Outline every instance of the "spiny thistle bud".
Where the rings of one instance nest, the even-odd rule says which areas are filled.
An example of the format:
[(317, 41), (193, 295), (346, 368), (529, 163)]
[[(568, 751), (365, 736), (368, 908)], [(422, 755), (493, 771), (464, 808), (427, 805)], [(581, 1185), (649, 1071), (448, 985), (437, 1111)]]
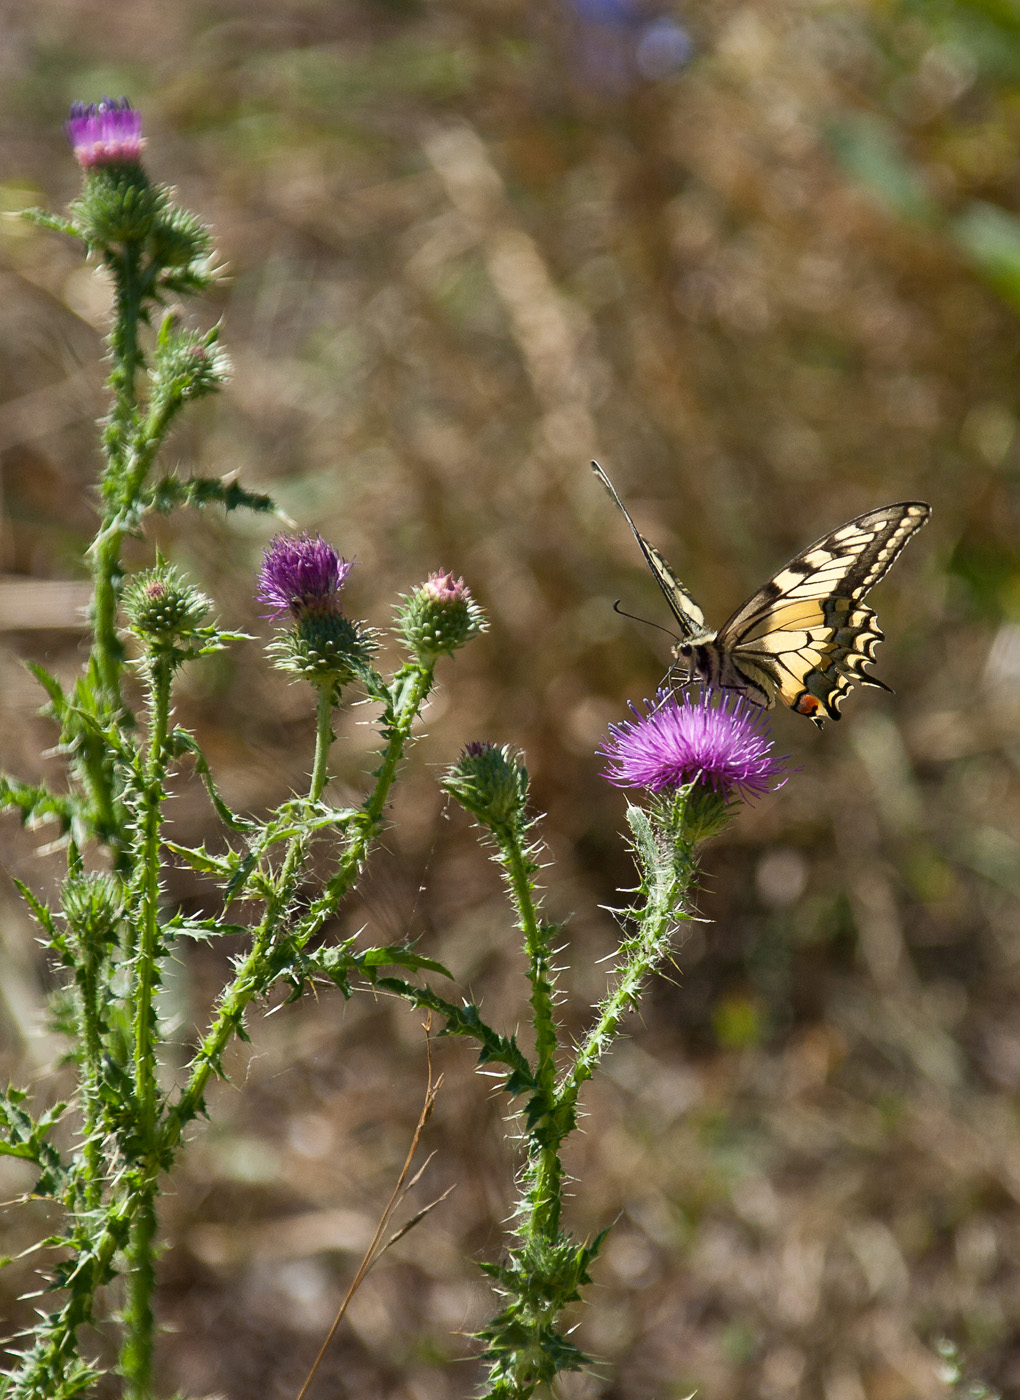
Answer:
[(272, 643), (270, 650), (278, 667), (317, 686), (332, 685), (335, 690), (364, 672), (370, 663), (376, 644), (371, 628), (351, 622), (342, 612), (338, 596), (352, 565), (320, 537), (306, 534), (299, 536), (276, 536), (265, 550), (256, 597), (271, 608), (270, 616), (278, 618), (289, 612), (295, 622), (292, 630)]
[(71, 876), (63, 884), (61, 895), (62, 909), (69, 925), (76, 934), (94, 944), (111, 941), (123, 910), (123, 899), (120, 884), (114, 876), (105, 872), (90, 872)]
[(144, 144), (140, 115), (127, 100), (104, 97), (98, 104), (74, 103), (65, 129), (85, 178), (83, 194), (72, 209), (77, 227), (89, 243), (105, 246), (128, 242), (141, 242), (149, 235), (156, 217), (169, 205), (167, 192), (151, 184), (139, 161)]
[(485, 825), (508, 826), (520, 820), (524, 813), (528, 790), (528, 773), (519, 756), (508, 745), (500, 746), (485, 742), (473, 742), (467, 745), (457, 763), (450, 768), (441, 780), (441, 786)]
[(404, 599), (397, 613), (398, 628), (408, 647), (423, 665), (433, 665), (440, 654), (449, 654), (488, 628), (485, 617), (462, 578), (455, 579), (452, 573), (432, 573), (424, 583)]
[(173, 317), (168, 316), (162, 325), (154, 359), (154, 396), (166, 403), (177, 403), (184, 399), (193, 400), (216, 391), (228, 377), (230, 366), (228, 357), (217, 345), (218, 327), (207, 333), (183, 332), (176, 329)]
[(151, 247), (154, 261), (164, 268), (193, 268), (207, 261), (212, 253), (212, 241), (209, 231), (192, 212), (175, 207), (168, 207), (152, 230)]
[(212, 601), (186, 580), (175, 567), (161, 562), (155, 566), (134, 576), (124, 588), (123, 603), (131, 630), (145, 640), (167, 643), (193, 635), (212, 607)]

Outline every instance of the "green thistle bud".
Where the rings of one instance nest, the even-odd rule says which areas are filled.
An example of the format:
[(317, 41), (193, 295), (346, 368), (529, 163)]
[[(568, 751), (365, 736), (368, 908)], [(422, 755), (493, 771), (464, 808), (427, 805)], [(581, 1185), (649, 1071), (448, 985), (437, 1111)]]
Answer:
[(423, 665), (433, 665), (440, 654), (449, 654), (486, 630), (488, 625), (483, 613), (462, 579), (455, 579), (451, 573), (434, 573), (418, 588), (405, 598), (397, 613), (398, 628), (408, 647)]
[(72, 216), (83, 237), (91, 244), (103, 247), (131, 242), (140, 243), (149, 235), (155, 219), (168, 203), (167, 191), (151, 184), (141, 166), (119, 165), (101, 165), (85, 170), (82, 196), (71, 205)]
[(123, 603), (131, 630), (140, 637), (150, 642), (166, 643), (193, 635), (212, 607), (211, 600), (190, 584), (176, 568), (161, 562), (154, 567), (135, 575), (124, 588)]
[(509, 826), (523, 818), (528, 792), (528, 773), (519, 756), (508, 746), (499, 747), (491, 743), (473, 742), (466, 747), (457, 763), (450, 768), (441, 780), (441, 786), (482, 822), (491, 826)]
[(162, 268), (188, 268), (198, 272), (205, 270), (212, 253), (212, 241), (209, 231), (194, 214), (189, 211), (171, 205), (162, 211), (152, 227), (150, 245), (154, 261)]
[(89, 872), (85, 874), (71, 876), (64, 882), (61, 895), (61, 903), (68, 925), (79, 938), (93, 945), (112, 941), (123, 910), (121, 887), (115, 877), (105, 872)]
[(670, 843), (680, 848), (691, 848), (720, 834), (734, 816), (735, 808), (723, 794), (700, 782), (693, 782), (684, 787), (668, 789), (650, 796), (648, 811), (656, 829)]
[(154, 396), (166, 403), (177, 403), (186, 399), (193, 400), (213, 392), (227, 379), (230, 367), (228, 357), (217, 345), (218, 327), (205, 334), (177, 331), (174, 317), (168, 316), (162, 325), (154, 359)]
[(377, 646), (373, 629), (353, 622), (337, 610), (328, 612), (308, 611), (297, 618), (292, 629), (272, 642), (267, 649), (277, 668), (317, 686), (332, 685), (337, 696), (341, 687), (362, 675), (369, 666)]

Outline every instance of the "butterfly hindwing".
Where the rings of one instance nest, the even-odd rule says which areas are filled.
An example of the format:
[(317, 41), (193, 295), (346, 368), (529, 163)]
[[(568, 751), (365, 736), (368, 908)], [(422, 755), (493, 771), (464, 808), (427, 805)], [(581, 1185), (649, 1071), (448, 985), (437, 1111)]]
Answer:
[(702, 636), (707, 632), (704, 614), (691, 595), (659, 552), (638, 530), (629, 512), (608, 477), (597, 462), (592, 461), (592, 468), (628, 522), (649, 567), (664, 595), (685, 640)]
[(853, 519), (803, 550), (737, 610), (717, 634), (708, 629), (701, 610), (657, 550), (642, 536), (605, 473), (595, 462), (591, 464), (623, 514), (682, 631), (675, 652), (680, 667), (700, 676), (704, 684), (734, 691), (766, 709), (780, 700), (821, 727), (824, 717), (839, 719), (841, 702), (855, 681), (889, 689), (864, 669), (875, 660), (875, 649), (883, 637), (873, 610), (864, 604), (865, 595), (882, 579), (911, 536), (927, 521), (931, 508), (923, 502), (904, 502), (881, 507)]

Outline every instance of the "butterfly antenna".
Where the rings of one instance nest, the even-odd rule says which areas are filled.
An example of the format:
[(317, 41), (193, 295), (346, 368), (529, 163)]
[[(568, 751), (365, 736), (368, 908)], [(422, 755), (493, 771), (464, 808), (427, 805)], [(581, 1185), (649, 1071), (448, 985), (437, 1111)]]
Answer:
[(677, 636), (669, 629), (659, 624), (634, 614), (629, 613), (620, 606), (620, 600), (616, 600), (613, 605), (613, 610), (619, 615), (646, 625), (653, 627), (671, 637), (675, 644), (678, 640)]

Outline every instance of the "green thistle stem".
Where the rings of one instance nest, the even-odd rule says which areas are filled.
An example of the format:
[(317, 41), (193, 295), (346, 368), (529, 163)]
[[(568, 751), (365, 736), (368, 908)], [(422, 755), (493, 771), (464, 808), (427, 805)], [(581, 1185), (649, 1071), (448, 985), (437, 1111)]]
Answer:
[(148, 1400), (151, 1384), (153, 1336), (154, 1247), (160, 1163), (158, 1147), (159, 1096), (156, 1075), (156, 1017), (153, 997), (158, 986), (163, 948), (159, 919), (159, 892), (161, 813), (165, 792), (172, 670), (169, 656), (156, 654), (149, 658), (149, 749), (139, 796), (140, 805), (137, 916), (138, 938), (134, 961), (133, 1017), (135, 1118), (132, 1128), (138, 1163), (132, 1186), (137, 1203), (131, 1224), (127, 1253), (128, 1271), (121, 1364), (128, 1400)]
[(84, 940), (78, 983), (78, 1005), (77, 1024), (81, 1043), (82, 1075), (83, 1157), (81, 1177), (84, 1182), (84, 1202), (87, 1210), (92, 1211), (101, 1206), (103, 1163), (101, 1144), (102, 1103), (100, 1096), (100, 1070), (102, 1058), (101, 1018), (98, 1000), (99, 974), (99, 951), (91, 937)]
[[(252, 946), (222, 998), (215, 1019), (194, 1060), (191, 1075), (178, 1101), (167, 1115), (163, 1137), (165, 1150), (172, 1150), (180, 1140), (184, 1125), (199, 1113), (210, 1077), (220, 1069), (223, 1052), (242, 1025), (247, 1006), (267, 989), (277, 974), (277, 962), (272, 953), (282, 920), (291, 905), (291, 899), (307, 846), (307, 837), (299, 836), (292, 840), (263, 919), (255, 933)], [(364, 863), (371, 842), (379, 832), (388, 795), (414, 723), (433, 680), (432, 668), (407, 666), (399, 672), (387, 694), (387, 708), (382, 722), (387, 740), (374, 788), (351, 832), (349, 842), (335, 874), (294, 931), (289, 946), (296, 950), (306, 945), (328, 919), (353, 884)], [(325, 757), (332, 737), (330, 731), (331, 704), (328, 709), (321, 695), (318, 710), (317, 747), (309, 796), (316, 800), (325, 784)]]
[[(634, 849), (641, 869), (643, 906), (633, 913), (638, 923), (634, 934), (620, 945), (621, 961), (613, 987), (599, 1006), (597, 1019), (578, 1049), (574, 1062), (563, 1078), (559, 1091), (560, 1101), (573, 1111), (581, 1085), (592, 1076), (599, 1060), (614, 1041), (625, 1016), (635, 1008), (643, 984), (668, 955), (678, 922), (691, 919), (687, 907), (699, 873), (692, 843), (656, 828), (642, 809), (629, 806), (626, 816), (634, 834)], [(683, 825), (684, 809), (676, 811), (677, 829)]]
[(250, 1002), (265, 991), (275, 975), (276, 967), (270, 955), (292, 898), (308, 841), (306, 835), (292, 837), (262, 920), (254, 932), (252, 946), (220, 1000), (214, 1022), (205, 1036), (193, 1061), (190, 1077), (177, 1102), (167, 1114), (162, 1135), (162, 1147), (169, 1154), (179, 1145), (184, 1126), (200, 1112), (210, 1077), (221, 1070), (222, 1056), (232, 1038), (241, 1030), (245, 1013)]
[(316, 802), (321, 798), (328, 776), (328, 760), (330, 748), (334, 740), (332, 725), (334, 706), (333, 691), (330, 685), (318, 686), (316, 748), (309, 794), (310, 801)]
[(539, 1100), (544, 1109), (542, 1133), (532, 1137), (534, 1152), (529, 1168), (530, 1217), (521, 1235), (536, 1233), (552, 1238), (560, 1228), (562, 1167), (558, 1151), (567, 1127), (555, 1111), (558, 1038), (555, 1018), (549, 944), (550, 926), (540, 919), (535, 901), (533, 879), (538, 867), (524, 848), (521, 830), (517, 826), (494, 829), (525, 943), (535, 1035), (535, 1074)]
[(398, 671), (386, 693), (386, 707), (382, 720), (382, 728), (387, 740), (381, 763), (374, 773), (376, 780), (372, 793), (363, 805), (349, 842), (334, 874), (302, 925), (301, 944), (306, 943), (332, 914), (359, 874), (371, 843), (382, 829), (385, 807), (414, 723), (433, 683), (433, 666), (409, 664)]
[(155, 1286), (155, 1249), (157, 1229), (157, 1198), (158, 1168), (149, 1168), (138, 1182), (130, 1228), (128, 1255), (127, 1294), (123, 1317), (124, 1339), (120, 1356), (120, 1369), (125, 1381), (124, 1400), (152, 1400), (152, 1369), (155, 1329), (152, 1299)]

